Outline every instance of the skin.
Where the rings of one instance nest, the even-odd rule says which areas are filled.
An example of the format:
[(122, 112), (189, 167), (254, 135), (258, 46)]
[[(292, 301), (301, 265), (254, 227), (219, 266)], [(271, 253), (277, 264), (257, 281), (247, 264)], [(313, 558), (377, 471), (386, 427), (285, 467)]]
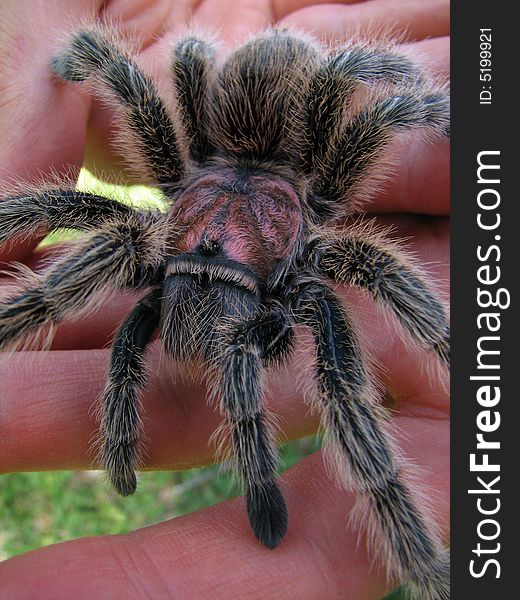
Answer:
[[(322, 453), (316, 453), (281, 476), (281, 485), (289, 506), (290, 523), (287, 535), (275, 552), (261, 547), (250, 532), (242, 497), (186, 516), (123, 535), (81, 539), (51, 546), (0, 563), (0, 598), (41, 597), (40, 589), (53, 598), (255, 598), (377, 600), (388, 590), (382, 569), (372, 568), (364, 546), (348, 526), (348, 513), (355, 500), (352, 494), (338, 489), (325, 470)], [(63, 175), (70, 165), (81, 166), (84, 153), (109, 171), (117, 169), (117, 155), (102, 150), (110, 133), (110, 114), (73, 86), (56, 84), (48, 76), (48, 62), (56, 48), (55, 32), (93, 14), (100, 20), (118, 18), (124, 28), (139, 30), (142, 40), (141, 61), (144, 67), (168, 77), (164, 45), (182, 21), (222, 30), (224, 53), (249, 33), (276, 22), (305, 29), (325, 39), (391, 26), (394, 31), (402, 31), (403, 51), (420, 58), (433, 73), (445, 78), (448, 71), (449, 3), (436, 0), (388, 0), (348, 1), (335, 5), (305, 0), (202, 0), (75, 1), (31, 2), (30, 11), (18, 0), (0, 2), (0, 48), (11, 50), (0, 58), (0, 179), (32, 179), (53, 169)], [(15, 354), (0, 362), (0, 472), (92, 467), (89, 440), (96, 426), (91, 409), (103, 386), (108, 360), (107, 341), (136, 298), (122, 294), (91, 317), (59, 326), (52, 352)], [(420, 485), (431, 499), (431, 511), (443, 535), (447, 536), (448, 506), (449, 409), (446, 388), (436, 376), (433, 359), (404, 345), (382, 315), (352, 290), (337, 289), (350, 303), (367, 352), (374, 358), (392, 410), (402, 451), (421, 469)], [(421, 262), (428, 262), (432, 285), (445, 294), (448, 284), (449, 240), (449, 160), (447, 142), (426, 143), (412, 139), (394, 146), (399, 158), (397, 174), (367, 208), (385, 224), (395, 224), (394, 238), (406, 237)], [(159, 362), (143, 402), (146, 408), (147, 468), (186, 468), (211, 462), (213, 449), (207, 442), (221, 419), (205, 402), (205, 385), (172, 380), (170, 366)], [(279, 415), (286, 437), (297, 437), (316, 430), (317, 420), (309, 414), (296, 385), (301, 363), (294, 361), (272, 378), (268, 396), (269, 409)], [(2, 263), (18, 260), (34, 268), (53, 251), (35, 251), (37, 239), (0, 250)]]

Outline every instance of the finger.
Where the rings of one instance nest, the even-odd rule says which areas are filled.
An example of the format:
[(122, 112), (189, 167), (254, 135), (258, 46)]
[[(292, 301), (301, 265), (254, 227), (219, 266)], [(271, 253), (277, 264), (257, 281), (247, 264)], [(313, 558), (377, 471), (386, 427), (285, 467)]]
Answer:
[(408, 56), (414, 61), (418, 63), (426, 73), (430, 74), (436, 81), (445, 82), (449, 80), (450, 70), (450, 40), (449, 36), (441, 36), (433, 38), (426, 39), (410, 43), (398, 44), (398, 51)]
[[(12, 354), (0, 362), (0, 380), (5, 391), (0, 399), (0, 470), (7, 471), (44, 469), (87, 468), (93, 466), (95, 452), (91, 445), (92, 437), (98, 428), (93, 412), (106, 380), (109, 355), (108, 350), (86, 350)], [(200, 378), (195, 382), (186, 377), (185, 368), (160, 360), (160, 342), (156, 342), (149, 356), (150, 381), (143, 399), (144, 443), (147, 455), (146, 465), (151, 468), (184, 468), (211, 462), (215, 449), (208, 442), (221, 421), (220, 414), (206, 403), (207, 391)], [(405, 415), (435, 419), (445, 418), (448, 411), (447, 393), (441, 381), (431, 377), (427, 368), (421, 368), (431, 359), (401, 341), (391, 323), (360, 295), (338, 287), (351, 309), (357, 331), (361, 333), (364, 349), (380, 366), (377, 370), (379, 377), (391, 396), (393, 410)], [(285, 437), (300, 437), (316, 429), (317, 419), (309, 415), (302, 398), (302, 367), (309, 359), (309, 354), (297, 351), (289, 367), (276, 371), (271, 378), (267, 401), (273, 413), (278, 416)], [(446, 225), (428, 226), (429, 232), (423, 234), (420, 259), (429, 262), (434, 256), (438, 262), (431, 267), (432, 277), (438, 279), (447, 276), (447, 244), (449, 231)], [(298, 348), (312, 348), (312, 343), (307, 333), (299, 331)], [(411, 231), (417, 226), (411, 217), (408, 225)], [(397, 235), (407, 232), (404, 223)]]
[(189, 16), (191, 6), (196, 4), (196, 0), (178, 0), (174, 3), (169, 0), (132, 0), (109, 0), (104, 6), (100, 16), (101, 20), (108, 23), (115, 23), (119, 30), (130, 36), (139, 40), (143, 49), (153, 43), (156, 38), (163, 33), (166, 24), (172, 16), (173, 11), (177, 19)]
[[(332, 4), (331, 0), (272, 0), (272, 7), (273, 13), (276, 19), (279, 20), (291, 13), (309, 6), (318, 6), (324, 4)], [(341, 5), (342, 4), (354, 4), (367, 1), (365, 0), (339, 0), (333, 4)]]
[[(98, 429), (98, 424), (94, 415), (107, 375), (109, 352), (101, 350), (67, 352), (17, 353), (0, 362), (0, 379), (4, 391), (0, 399), (0, 472), (72, 468), (95, 468), (96, 448), (92, 448), (92, 440)], [(208, 406), (206, 385), (186, 376), (185, 369), (161, 361), (161, 353), (157, 345), (149, 353), (151, 369), (150, 382), (143, 397), (143, 431), (147, 466), (151, 468), (189, 468), (212, 462), (215, 448), (208, 442), (222, 420), (216, 406)], [(306, 415), (297, 390), (287, 371), (282, 371), (273, 379), (269, 399), (288, 437), (301, 437), (316, 429), (316, 420)]]
[(218, 33), (219, 37), (229, 48), (243, 41), (253, 33), (261, 30), (272, 24), (273, 16), (271, 8), (271, 0), (242, 0), (238, 3), (234, 0), (206, 0), (198, 6), (193, 16), (193, 24), (204, 29), (210, 29)]
[[(96, 448), (91, 445), (99, 426), (94, 416), (107, 374), (108, 351), (92, 350), (86, 351), (42, 353), (38, 356), (20, 353), (0, 363), (0, 377), (5, 391), (0, 402), (2, 418), (0, 424), (0, 472), (9, 472), (39, 470), (96, 468)], [(153, 370), (142, 402), (143, 432), (143, 446), (145, 450), (145, 467), (157, 469), (182, 469), (208, 464), (214, 460), (215, 448), (209, 440), (223, 420), (215, 407), (207, 405), (207, 389), (203, 383), (190, 381), (177, 369), (164, 367), (158, 372)], [(419, 369), (417, 356), (413, 359), (404, 351), (397, 352), (392, 343), (385, 343), (394, 353), (387, 362), (383, 380), (394, 396), (393, 411), (414, 417), (438, 419), (446, 417), (448, 411), (446, 391)], [(301, 363), (298, 367), (293, 360), (292, 367), (279, 372), (271, 379), (266, 401), (282, 430), (284, 439), (293, 439), (316, 431), (317, 418), (309, 414), (302, 398)], [(151, 364), (158, 364), (158, 350), (151, 354)]]
[(399, 35), (401, 39), (410, 41), (423, 39), (429, 37), (445, 36), (449, 34), (449, 0), (368, 0), (370, 1), (345, 5), (327, 4), (306, 7), (295, 11), (279, 20), (281, 26), (301, 28), (325, 40), (344, 39), (351, 35), (378, 34), (388, 31)]
[[(450, 214), (450, 145), (449, 140), (441, 140), (434, 143), (419, 139), (411, 139), (393, 143), (386, 154), (390, 163), (396, 166), (390, 168), (385, 182), (373, 198), (367, 201), (363, 207), (366, 212), (373, 213), (405, 213), (438, 216), (446, 216)], [(347, 204), (349, 199), (344, 199)]]
[[(55, 599), (107, 597), (114, 599), (152, 597), (209, 598), (221, 600), (243, 597), (266, 600), (277, 598), (312, 600), (319, 598), (348, 598), (358, 600), (381, 598), (388, 589), (381, 571), (372, 568), (363, 543), (357, 544), (357, 535), (348, 528), (348, 514), (354, 503), (353, 496), (337, 489), (326, 475), (321, 456), (317, 453), (295, 466), (282, 477), (282, 487), (288, 503), (290, 528), (280, 546), (272, 552), (261, 547), (250, 532), (242, 497), (192, 514), (139, 530), (127, 535), (83, 539), (56, 545), (10, 559), (0, 565), (5, 597), (25, 597), (43, 586), (47, 594)], [(413, 455), (422, 469), (424, 482), (433, 487), (443, 484), (432, 497), (431, 510), (443, 528), (447, 525), (448, 511), (446, 470), (437, 464), (439, 454), (445, 455), (445, 449), (425, 446)], [(63, 565), (57, 571), (55, 565)]]
[(71, 164), (81, 165), (89, 104), (85, 97), (81, 97), (69, 86), (58, 84), (50, 74), (50, 60), (60, 41), (56, 33), (69, 25), (71, 19), (81, 19), (98, 12), (103, 4), (101, 0), (81, 0), (74, 3), (72, 11), (70, 3), (63, 0), (51, 3), (48, 7), (45, 3), (23, 3), (9, 0), (0, 4), (0, 44), (5, 51), (0, 62), (0, 87), (2, 99), (0, 114), (0, 129), (2, 133), (2, 143), (0, 147), (0, 179), (22, 178), (26, 180), (47, 174), (51, 168), (56, 172), (66, 172)]

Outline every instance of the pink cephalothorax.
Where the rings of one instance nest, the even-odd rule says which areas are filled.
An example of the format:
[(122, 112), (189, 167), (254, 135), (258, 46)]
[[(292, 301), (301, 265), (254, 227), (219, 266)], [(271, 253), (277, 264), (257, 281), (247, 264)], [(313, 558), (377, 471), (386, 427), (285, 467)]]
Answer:
[(169, 355), (178, 360), (198, 358), (211, 373), (212, 397), (219, 402), (229, 436), (230, 453), (245, 484), (248, 516), (254, 533), (266, 547), (276, 548), (289, 526), (286, 505), (276, 480), (277, 447), (262, 395), (264, 370), (275, 367), (293, 351), (295, 326), (308, 327), (314, 339), (315, 400), (341, 462), (342, 482), (359, 495), (375, 551), (386, 565), (390, 580), (407, 583), (421, 600), (446, 600), (449, 596), (449, 557), (428, 519), (414, 501), (393, 446), (349, 314), (332, 290), (335, 281), (365, 290), (381, 308), (393, 316), (406, 341), (434, 354), (443, 369), (449, 366), (449, 326), (445, 311), (412, 259), (368, 223), (360, 221), (340, 233), (331, 223), (356, 211), (385, 167), (385, 150), (398, 133), (419, 129), (431, 137), (449, 134), (449, 101), (446, 93), (389, 44), (354, 43), (329, 51), (304, 36), (279, 30), (265, 31), (234, 51), (223, 64), (217, 65), (212, 44), (191, 35), (176, 42), (171, 53), (174, 100), (173, 115), (155, 88), (114, 34), (95, 26), (75, 34), (52, 62), (53, 74), (62, 81), (91, 83), (88, 88), (121, 109), (122, 144), (144, 181), (162, 189), (171, 206), (168, 212), (137, 210), (105, 197), (58, 186), (16, 192), (0, 201), (0, 244), (16, 237), (67, 226), (87, 232), (69, 250), (34, 278), (20, 276), (20, 288), (0, 302), (0, 349), (35, 336), (36, 332), (92, 306), (95, 296), (107, 290), (140, 289), (144, 294), (115, 334), (107, 383), (100, 404), (100, 460), (116, 490), (124, 496), (135, 492), (140, 453), (140, 399), (146, 384), (145, 353), (156, 332)]
[(210, 256), (222, 256), (253, 268), (258, 275), (266, 278), (281, 260), (288, 259), (295, 250), (303, 225), (302, 207), (294, 188), (282, 179), (271, 174), (241, 173), (231, 169), (223, 169), (202, 176), (181, 193), (177, 201), (172, 207), (170, 215), (173, 222), (170, 243), (179, 253), (193, 253)]

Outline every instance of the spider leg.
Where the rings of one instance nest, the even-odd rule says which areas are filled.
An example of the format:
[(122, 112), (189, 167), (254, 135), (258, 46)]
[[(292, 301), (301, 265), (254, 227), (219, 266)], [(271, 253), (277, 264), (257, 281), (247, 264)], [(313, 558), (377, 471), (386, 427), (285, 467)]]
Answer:
[(359, 44), (341, 51), (327, 58), (313, 75), (307, 95), (305, 125), (297, 134), (301, 137), (301, 131), (307, 132), (301, 155), (300, 169), (308, 175), (317, 170), (331, 144), (332, 139), (336, 144), (351, 99), (362, 83), (373, 83), (382, 82), (386, 84), (410, 83), (420, 83), (422, 76), (416, 65), (405, 57), (391, 51), (376, 50), (365, 45)]
[(213, 152), (214, 147), (209, 138), (209, 119), (208, 102), (211, 77), (215, 66), (214, 49), (207, 43), (194, 37), (189, 37), (180, 41), (174, 48), (172, 65), (173, 79), (180, 114), (188, 141), (189, 152), (192, 160), (200, 162), (206, 159)]
[(267, 160), (271, 162), (282, 154), (288, 127), (293, 118), (293, 113), (302, 98), (302, 90), (306, 88), (307, 78), (317, 63), (319, 55), (313, 47), (304, 41), (281, 30), (272, 30), (254, 39), (239, 48), (229, 57), (215, 80), (213, 101), (215, 109), (213, 114), (212, 133), (215, 144), (224, 149), (229, 155), (242, 159), (257, 161)]
[(80, 82), (92, 76), (105, 85), (108, 89), (125, 107), (125, 120), (154, 181), (163, 186), (172, 185), (180, 179), (184, 171), (176, 131), (166, 108), (153, 82), (145, 76), (139, 68), (125, 52), (112, 43), (100, 29), (84, 30), (73, 36), (66, 49), (53, 58), (52, 67), (55, 74), (66, 81)]
[(132, 310), (118, 331), (113, 341), (108, 381), (102, 399), (101, 431), (102, 439), (101, 461), (117, 492), (124, 496), (132, 494), (136, 487), (135, 469), (139, 458), (138, 451), (138, 444), (140, 432), (140, 421), (138, 411), (142, 391), (146, 383), (146, 375), (144, 365), (144, 351), (159, 322), (162, 288), (158, 287), (149, 292)]
[(369, 507), (372, 523), (369, 529), (375, 543), (380, 545), (381, 557), (388, 562), (388, 571), (391, 578), (410, 581), (420, 592), (417, 597), (426, 600), (443, 600), (449, 598), (446, 556), (439, 542), (429, 530), (424, 519), (410, 499), (408, 490), (384, 429), (379, 408), (371, 399), (369, 377), (365, 370), (355, 333), (344, 311), (333, 294), (325, 285), (311, 283), (300, 297), (297, 317), (313, 331), (316, 347), (316, 376), (318, 384), (319, 403), (323, 416), (324, 426), (347, 461), (348, 484), (365, 499)]
[(89, 307), (98, 293), (109, 290), (136, 288), (152, 285), (160, 278), (162, 263), (162, 235), (155, 219), (143, 219), (139, 213), (134, 213), (129, 219), (111, 223), (75, 245), (74, 249), (57, 260), (42, 274), (31, 274), (28, 281), (21, 278), (22, 288), (0, 301), (0, 349), (35, 332), (45, 324), (55, 324), (67, 317), (74, 317), (81, 310)]
[(421, 129), (431, 135), (444, 136), (449, 135), (449, 98), (444, 92), (424, 90), (420, 88), (397, 95), (375, 99), (367, 107), (356, 114), (344, 125), (338, 138), (332, 140), (327, 150), (322, 156), (313, 173), (313, 195), (310, 199), (311, 206), (318, 219), (324, 220), (337, 214), (343, 204), (348, 203), (352, 205), (360, 183), (368, 176), (386, 148), (397, 132), (415, 129)]
[(354, 231), (346, 236), (320, 240), (316, 251), (317, 265), (320, 272), (336, 281), (357, 287), (369, 292), (377, 303), (390, 309), (398, 322), (409, 336), (424, 349), (435, 353), (444, 366), (449, 367), (450, 357), (450, 328), (444, 307), (434, 295), (416, 266), (398, 246), (377, 236), (369, 236), (369, 230), (361, 228), (358, 235)]
[(227, 422), (230, 428), (232, 449), (239, 471), (246, 485), (247, 511), (252, 528), (257, 538), (268, 548), (274, 548), (279, 544), (287, 529), (287, 510), (283, 496), (275, 481), (278, 458), (277, 446), (262, 405), (262, 361), (269, 362), (288, 350), (290, 344), (287, 318), (281, 313), (275, 313), (248, 323), (239, 329), (227, 344), (221, 357), (219, 366), (221, 383), (220, 388), (222, 412), (227, 415)]
[(126, 218), (133, 212), (131, 208), (113, 200), (92, 194), (70, 190), (48, 189), (50, 190), (34, 190), (6, 197), (0, 203), (0, 244), (19, 235), (31, 236), (43, 232), (48, 232), (62, 227), (83, 230), (99, 228), (102, 223)]

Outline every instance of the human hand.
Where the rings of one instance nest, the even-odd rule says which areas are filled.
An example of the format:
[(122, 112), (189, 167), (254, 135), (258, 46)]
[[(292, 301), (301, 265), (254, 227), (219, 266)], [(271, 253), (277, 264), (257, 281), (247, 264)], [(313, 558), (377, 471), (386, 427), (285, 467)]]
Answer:
[[(51, 597), (125, 597), (205, 597), (220, 598), (280, 596), (290, 598), (380, 598), (386, 588), (383, 578), (369, 570), (366, 553), (356, 549), (356, 535), (347, 529), (347, 515), (354, 501), (351, 495), (336, 489), (325, 473), (320, 455), (311, 456), (281, 478), (290, 513), (289, 532), (275, 553), (258, 546), (249, 530), (241, 498), (182, 518), (118, 537), (85, 539), (55, 546), (7, 561), (0, 568), (4, 593), (17, 597), (45, 587)], [(34, 359), (20, 352), (0, 364), (0, 379), (5, 390), (0, 425), (0, 469), (6, 471), (37, 469), (81, 468), (90, 466), (89, 438), (96, 425), (88, 414), (105, 378), (108, 351), (102, 349), (133, 300), (122, 296), (103, 312), (75, 323), (64, 323), (59, 329), (52, 351)], [(422, 467), (428, 485), (440, 491), (432, 507), (444, 526), (447, 518), (447, 396), (442, 386), (417, 366), (426, 359), (401, 344), (394, 332), (351, 292), (345, 293), (356, 308), (372, 353), (383, 367), (382, 380), (392, 399), (397, 424), (406, 433), (402, 449)], [(447, 144), (441, 143), (433, 147), (418, 143), (402, 146), (399, 174), (370, 207), (370, 211), (403, 213), (382, 218), (398, 224), (397, 236), (410, 236), (421, 261), (437, 263), (431, 270), (440, 282), (447, 279)], [(210, 462), (209, 437), (218, 424), (218, 416), (205, 405), (205, 389), (171, 382), (169, 373), (158, 372), (143, 402), (146, 409), (145, 435), (150, 442), (148, 468), (179, 468)], [(281, 416), (287, 436), (294, 437), (313, 431), (317, 422), (308, 416), (294, 383), (298, 374), (289, 367), (273, 384), (269, 401), (272, 410)], [(15, 156), (22, 170), (38, 164), (45, 171), (53, 160), (52, 146), (45, 144), (42, 152)], [(70, 146), (71, 157), (83, 147), (60, 122), (55, 108), (43, 139), (57, 128)], [(410, 45), (407, 51), (427, 53), (447, 45), (445, 40), (434, 39)], [(64, 89), (58, 95), (66, 110), (87, 112), (85, 99), (60, 97)], [(32, 266), (39, 264), (42, 253), (25, 253), (24, 260)], [(67, 163), (67, 145), (57, 144), (56, 158)], [(290, 22), (310, 7), (283, 17)], [(363, 4), (341, 7), (361, 11)], [(63, 572), (56, 574), (53, 565), (63, 565)], [(313, 7), (312, 11), (329, 11), (330, 7)]]

